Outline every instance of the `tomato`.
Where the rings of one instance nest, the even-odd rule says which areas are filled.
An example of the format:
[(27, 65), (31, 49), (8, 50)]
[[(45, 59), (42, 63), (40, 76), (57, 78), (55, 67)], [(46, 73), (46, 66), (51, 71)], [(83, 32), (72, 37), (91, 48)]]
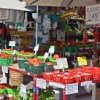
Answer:
[(60, 58), (59, 54), (55, 54), (54, 53), (53, 58), (56, 59)]

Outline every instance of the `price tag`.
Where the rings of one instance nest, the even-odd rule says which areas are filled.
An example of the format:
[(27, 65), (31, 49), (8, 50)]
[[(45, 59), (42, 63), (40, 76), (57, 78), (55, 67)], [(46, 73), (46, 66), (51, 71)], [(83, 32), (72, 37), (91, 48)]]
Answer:
[(2, 72), (4, 73), (8, 73), (8, 67), (2, 66)]
[(16, 43), (15, 41), (9, 41), (9, 46), (14, 47)]
[(36, 87), (43, 88), (41, 89), (46, 89), (46, 80), (37, 78), (36, 81)]
[(69, 94), (73, 94), (78, 93), (78, 83), (75, 83), (71, 84), (67, 84), (65, 89), (67, 96)]
[(25, 99), (27, 99), (26, 90), (26, 85), (21, 84), (21, 85), (20, 89), (21, 87), (20, 92), (20, 96), (24, 98)]
[(68, 62), (66, 58), (60, 58), (56, 60), (57, 62), (58, 69), (68, 68)]
[(52, 87), (60, 88), (64, 89), (66, 87), (64, 85), (59, 83), (53, 82), (49, 82), (49, 86), (54, 86)]
[(53, 54), (55, 50), (55, 46), (50, 46), (49, 51), (50, 54)]
[(86, 57), (77, 57), (79, 67), (80, 66), (82, 66), (87, 65), (87, 61)]
[(38, 44), (34, 47), (35, 55), (37, 55), (37, 52), (39, 48), (39, 44)]
[(16, 50), (13, 50), (13, 55), (15, 55), (16, 54)]
[(44, 59), (45, 61), (48, 57), (49, 55), (50, 54), (46, 52), (44, 55)]
[(85, 82), (81, 82), (81, 86), (85, 86), (92, 85), (92, 81), (83, 81)]

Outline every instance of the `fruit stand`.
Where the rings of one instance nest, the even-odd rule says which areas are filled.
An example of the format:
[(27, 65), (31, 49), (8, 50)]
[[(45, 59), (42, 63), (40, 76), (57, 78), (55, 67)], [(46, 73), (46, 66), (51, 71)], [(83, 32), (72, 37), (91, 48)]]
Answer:
[[(33, 96), (34, 100), (39, 100), (39, 99), (42, 94), (40, 94), (40, 92), (43, 88), (43, 92), (42, 90), (43, 94), (45, 89), (47, 94), (49, 92), (47, 91), (49, 88), (50, 87), (56, 90), (56, 89), (60, 89), (60, 91), (62, 95), (62, 100), (70, 100), (69, 97), (70, 94), (74, 94), (78, 93), (78, 87), (87, 87), (91, 86), (93, 87), (92, 92), (92, 98), (94, 98), (93, 100), (95, 100), (95, 95), (94, 96), (95, 90), (95, 84), (96, 82), (100, 82), (100, 68), (95, 67), (83, 66), (73, 69), (68, 69), (69, 66), (67, 64), (65, 58), (60, 58), (60, 56), (56, 54), (55, 55), (51, 55), (46, 59), (43, 58), (46, 56), (48, 56), (46, 52), (46, 55), (44, 56), (38, 56), (36, 57), (34, 53), (22, 51), (16, 51), (16, 52), (10, 49), (11, 50), (2, 50), (1, 57), (0, 55), (1, 61), (0, 60), (2, 67), (7, 67), (9, 71), (10, 76), (11, 76), (11, 72), (17, 72), (23, 74), (21, 75), (25, 75), (32, 76), (33, 78), (33, 88), (32, 86), (33, 92)], [(61, 64), (63, 61), (63, 65), (58, 63), (59, 60), (57, 62), (59, 65), (57, 70), (57, 68), (55, 69), (54, 65), (56, 65), (56, 60), (58, 59), (60, 59), (60, 62)], [(10, 59), (11, 60), (7, 60), (12, 57), (16, 58), (14, 60), (18, 62), (14, 64), (13, 65), (13, 61)], [(53, 90), (51, 88), (51, 94), (50, 96), (54, 99), (53, 95), (52, 94)], [(6, 63), (3, 63), (5, 58), (6, 60), (7, 58)], [(72, 90), (73, 88), (73, 91), (69, 91)], [(72, 87), (72, 89), (69, 88)], [(45, 100), (47, 98), (43, 99)], [(50, 97), (49, 100), (51, 100)], [(9, 79), (11, 79), (10, 77)], [(5, 54), (6, 53), (8, 54)], [(26, 86), (25, 87), (26, 89)]]

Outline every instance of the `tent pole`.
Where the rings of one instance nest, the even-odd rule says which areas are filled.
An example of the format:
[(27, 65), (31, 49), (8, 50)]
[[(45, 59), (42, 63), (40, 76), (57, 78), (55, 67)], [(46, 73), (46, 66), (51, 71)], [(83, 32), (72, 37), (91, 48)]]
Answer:
[(35, 45), (37, 45), (38, 41), (38, 34), (37, 36), (38, 32), (38, 6), (36, 6), (37, 19), (36, 20), (36, 38)]

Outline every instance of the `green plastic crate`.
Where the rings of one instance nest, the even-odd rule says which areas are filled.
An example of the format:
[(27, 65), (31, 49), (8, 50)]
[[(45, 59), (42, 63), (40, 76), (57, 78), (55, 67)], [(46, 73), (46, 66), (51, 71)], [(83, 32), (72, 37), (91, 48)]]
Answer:
[(26, 60), (18, 60), (18, 64), (20, 69), (26, 69), (26, 64), (24, 63), (28, 61)]

